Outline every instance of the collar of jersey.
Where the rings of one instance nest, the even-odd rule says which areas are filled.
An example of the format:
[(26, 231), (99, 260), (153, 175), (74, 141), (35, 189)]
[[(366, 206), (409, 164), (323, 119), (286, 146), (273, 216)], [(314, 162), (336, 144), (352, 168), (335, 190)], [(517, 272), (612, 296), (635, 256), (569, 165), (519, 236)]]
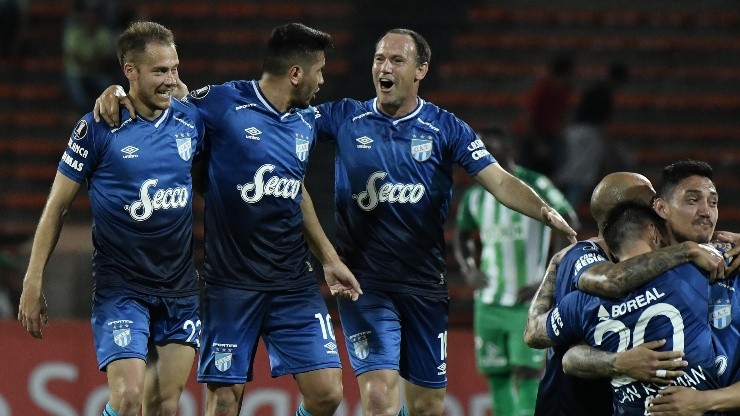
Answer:
[(392, 117), (385, 114), (380, 111), (378, 107), (377, 101), (377, 97), (373, 99), (372, 107), (374, 112), (384, 117), (392, 120), (392, 124), (395, 125), (400, 123), (415, 118), (421, 110), (425, 102), (424, 100), (417, 96), (417, 105), (415, 109), (410, 113), (402, 117), (397, 119), (393, 119)]
[(291, 109), (284, 113), (279, 112), (266, 98), (263, 94), (259, 86), (258, 81), (254, 80), (251, 83), (257, 97), (263, 105), (266, 108), (275, 114), (281, 119), (287, 115), (291, 113)]

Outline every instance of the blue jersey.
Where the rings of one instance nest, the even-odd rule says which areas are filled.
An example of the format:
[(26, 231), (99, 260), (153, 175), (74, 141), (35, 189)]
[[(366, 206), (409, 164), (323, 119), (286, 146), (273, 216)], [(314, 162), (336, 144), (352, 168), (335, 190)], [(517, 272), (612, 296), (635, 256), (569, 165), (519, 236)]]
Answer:
[(450, 207), (453, 163), (459, 164), (473, 176), (495, 161), (469, 126), (450, 113), (420, 99), (415, 110), (403, 117), (395, 119), (379, 112), (375, 99), (363, 102), (345, 99), (317, 106), (317, 127), (320, 140), (334, 141), (337, 146), (335, 174), (335, 195), (337, 223), (337, 250), (364, 288), (447, 297), (443, 226)]
[[(690, 363), (683, 370), (686, 374), (671, 383), (703, 390), (718, 388), (719, 384), (715, 368), (715, 353), (712, 347), (712, 334), (706, 309), (708, 302), (708, 279), (694, 264), (683, 264), (658, 276), (650, 282), (619, 299), (605, 299), (578, 291), (567, 295), (549, 314), (546, 324), (549, 338), (557, 343), (573, 343), (585, 339), (589, 345), (604, 351), (619, 352), (641, 345), (645, 342), (667, 339), (663, 350), (684, 351), (684, 360)], [(661, 386), (650, 383), (643, 383), (627, 377), (612, 379), (615, 415), (643, 415), (648, 399), (658, 394)]]
[(723, 386), (728, 386), (740, 381), (740, 356), (737, 352), (738, 344), (740, 340), (740, 298), (738, 298), (738, 290), (740, 290), (740, 278), (736, 275), (727, 280), (719, 281), (710, 285), (709, 302), (709, 318), (717, 350), (717, 369)]
[(568, 294), (574, 291), (578, 290), (578, 283), (582, 274), (592, 266), (609, 261), (608, 256), (601, 246), (594, 241), (588, 240), (577, 242), (562, 258), (556, 270), (556, 281), (555, 304), (557, 304)]
[[(579, 416), (610, 414), (612, 407), (611, 388), (607, 379), (587, 380), (565, 374), (563, 369), (562, 362), (563, 357), (571, 345), (563, 345), (547, 349), (545, 370), (539, 386), (536, 405), (536, 416), (560, 415)], [(577, 243), (567, 251), (561, 260), (556, 271), (555, 305), (568, 294), (578, 289), (578, 282), (582, 274), (592, 266), (609, 261), (607, 255), (598, 243), (587, 240)]]
[(58, 167), (60, 172), (74, 181), (87, 184), (93, 218), (92, 235), (95, 251), (93, 257), (94, 282), (96, 287), (123, 286), (148, 294), (174, 296), (184, 296), (198, 292), (193, 259), (192, 218), (192, 184), (190, 172), (194, 155), (201, 144), (203, 133), (203, 125), (196, 109), (173, 99), (171, 106), (153, 121), (138, 116), (134, 121), (124, 109), (121, 127), (111, 129), (103, 123), (95, 123), (91, 113), (84, 116), (76, 125)]
[(281, 113), (270, 104), (262, 93), (256, 81), (234, 81), (219, 85), (209, 86), (193, 91), (187, 100), (199, 109), (206, 127), (205, 151), (207, 163), (207, 175), (205, 187), (205, 256), (204, 279), (209, 282), (234, 288), (260, 291), (281, 290), (314, 284), (315, 280), (309, 273), (309, 251), (303, 235), (303, 218), (300, 207), (302, 196), (302, 184), (306, 169), (309, 151), (315, 143), (314, 112), (312, 108)]

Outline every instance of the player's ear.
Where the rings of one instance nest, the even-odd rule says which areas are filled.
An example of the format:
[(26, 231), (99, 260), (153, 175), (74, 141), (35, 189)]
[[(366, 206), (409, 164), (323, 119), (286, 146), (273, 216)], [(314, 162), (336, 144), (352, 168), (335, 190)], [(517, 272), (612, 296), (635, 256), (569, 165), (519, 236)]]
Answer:
[(428, 63), (425, 62), (420, 65), (417, 65), (416, 69), (415, 80), (418, 81), (422, 80), (426, 75), (428, 70)]
[(293, 65), (288, 69), (288, 73), (287, 74), (290, 81), (293, 86), (299, 85), (301, 81), (303, 76), (303, 69), (298, 65)]
[(656, 212), (661, 218), (666, 219), (667, 219), (668, 215), (668, 204), (666, 200), (662, 198), (658, 197), (659, 198), (656, 198), (653, 204), (653, 207)]
[(130, 81), (136, 77), (136, 67), (134, 63), (132, 62), (125, 62), (123, 66), (123, 70), (124, 74), (129, 81)]

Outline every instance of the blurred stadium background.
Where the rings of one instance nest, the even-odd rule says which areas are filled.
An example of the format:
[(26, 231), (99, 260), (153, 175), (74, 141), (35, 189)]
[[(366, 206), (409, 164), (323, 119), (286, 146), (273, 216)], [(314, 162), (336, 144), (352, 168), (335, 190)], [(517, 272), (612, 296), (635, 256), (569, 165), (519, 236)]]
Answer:
[[(619, 167), (641, 172), (654, 181), (663, 166), (678, 159), (693, 158), (710, 162), (716, 171), (715, 183), (720, 194), (720, 228), (740, 232), (740, 8), (736, 0), (607, 0), (596, 2), (581, 0), (531, 0), (423, 1), (357, 0), (269, 1), (203, 0), (157, 1), (132, 0), (124, 2), (100, 1), (109, 11), (108, 18), (113, 27), (125, 25), (134, 15), (157, 21), (172, 29), (177, 40), (182, 77), (191, 89), (233, 79), (259, 78), (264, 43), (273, 27), (295, 20), (328, 32), (334, 37), (335, 47), (326, 58), (325, 82), (316, 102), (348, 97), (367, 99), (374, 96), (369, 69), (376, 39), (391, 27), (409, 27), (426, 36), (433, 50), (429, 75), (422, 83), (421, 96), (457, 114), (475, 129), (496, 121), (510, 127), (517, 121), (526, 95), (556, 53), (567, 52), (575, 57), (573, 89), (579, 92), (593, 80), (603, 77), (606, 66), (618, 60), (630, 68), (631, 79), (615, 95), (616, 108), (608, 128), (610, 144), (621, 155)], [(21, 23), (14, 50), (0, 57), (0, 250), (4, 253), (0, 281), (16, 305), (31, 238), (70, 132), (80, 114), (72, 109), (62, 83), (62, 35), (75, 2), (54, 0), (0, 1), (3, 22)], [(89, 317), (90, 300), (90, 214), (86, 195), (78, 197), (46, 276), (46, 293), (53, 319)], [(321, 220), (330, 235), (333, 229), (333, 148), (321, 145), (313, 152), (307, 182)], [(469, 329), (471, 320), (471, 291), (460, 278), (453, 257), (449, 255), (453, 328)], [(580, 237), (590, 237), (596, 233), (586, 205), (577, 207), (584, 224)], [(464, 175), (458, 175), (454, 196), (472, 181)], [(6, 13), (10, 2), (21, 6), (18, 17)], [(110, 65), (113, 76), (121, 76), (115, 60)]]

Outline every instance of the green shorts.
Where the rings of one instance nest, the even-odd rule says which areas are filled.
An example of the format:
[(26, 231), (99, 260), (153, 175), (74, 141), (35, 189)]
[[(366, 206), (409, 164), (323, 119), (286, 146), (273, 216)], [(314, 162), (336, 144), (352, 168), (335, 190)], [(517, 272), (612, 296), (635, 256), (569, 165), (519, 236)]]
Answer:
[(502, 374), (509, 373), (513, 367), (525, 367), (535, 369), (542, 368), (546, 351), (529, 348), (524, 342), (523, 335), (526, 324), (528, 309), (528, 305), (502, 306), (486, 304), (476, 301), (474, 308), (474, 322), (476, 361), (479, 371), (484, 374)]

